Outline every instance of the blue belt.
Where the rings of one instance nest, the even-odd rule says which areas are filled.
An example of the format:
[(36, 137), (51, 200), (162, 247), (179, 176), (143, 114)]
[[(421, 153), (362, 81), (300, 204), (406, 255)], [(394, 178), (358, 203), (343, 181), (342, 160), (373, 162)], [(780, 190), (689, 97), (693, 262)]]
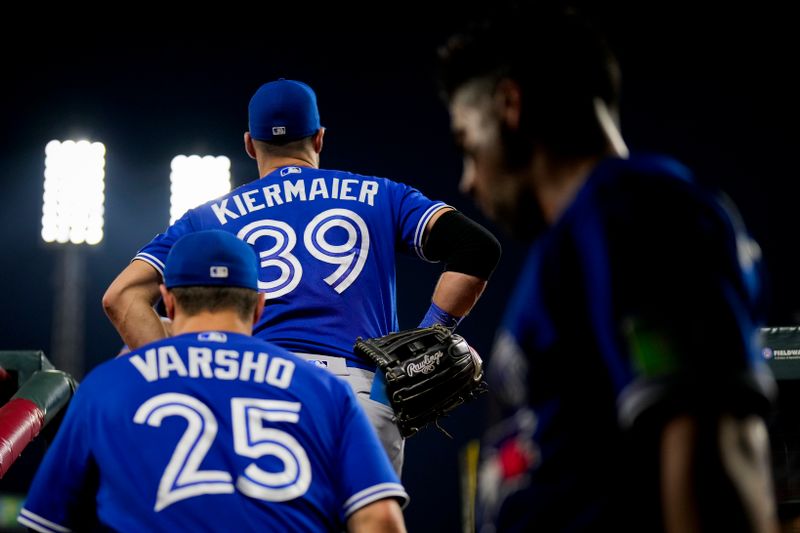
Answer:
[(386, 392), (386, 386), (387, 384), (385, 374), (381, 371), (376, 371), (374, 377), (370, 394), (370, 399), (391, 407), (391, 405)]

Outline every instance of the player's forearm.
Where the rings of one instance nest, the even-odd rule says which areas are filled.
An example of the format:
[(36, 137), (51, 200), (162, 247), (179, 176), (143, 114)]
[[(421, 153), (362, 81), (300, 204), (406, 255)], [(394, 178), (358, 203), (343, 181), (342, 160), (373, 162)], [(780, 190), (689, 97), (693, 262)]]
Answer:
[(104, 302), (104, 307), (107, 315), (129, 349), (134, 350), (145, 344), (164, 338), (168, 335), (164, 325), (153, 307), (153, 303), (143, 295), (131, 294), (123, 294), (116, 299), (105, 297)]
[(431, 301), (447, 313), (456, 317), (463, 317), (469, 313), (475, 305), (486, 287), (487, 281), (472, 275), (449, 271), (441, 274)]
[(779, 531), (776, 503), (774, 498), (769, 447), (769, 439), (766, 425), (763, 419), (754, 415), (742, 419), (728, 414), (721, 416), (718, 422), (720, 456), (725, 474), (741, 501), (741, 506), (745, 511), (752, 531), (763, 533), (775, 533)]
[(397, 502), (393, 500), (379, 500), (357, 511), (348, 519), (347, 526), (348, 533), (405, 533), (406, 531), (401, 509)]
[(163, 322), (152, 306), (143, 301), (134, 301), (127, 308), (119, 321), (114, 323), (115, 326), (126, 345), (132, 350), (136, 349), (144, 345), (167, 337), (169, 334)]
[(684, 415), (671, 421), (663, 429), (661, 442), (660, 461), (662, 505), (664, 521), (664, 529), (666, 533), (695, 533), (701, 531), (700, 519), (696, 503), (695, 485), (693, 481), (693, 472), (695, 468), (697, 432), (696, 420)]
[(420, 327), (440, 324), (454, 329), (463, 317), (473, 308), (486, 286), (488, 280), (500, 259), (501, 249), (499, 242), (488, 230), (454, 210), (439, 211), (428, 225), (424, 250), (426, 257), (432, 260), (442, 261), (445, 265), (445, 270), (441, 276), (433, 295), (430, 308), (420, 323)]
[[(742, 513), (741, 519), (736, 518), (737, 530), (764, 533), (778, 533), (778, 524), (770, 473), (768, 441), (763, 420), (754, 416), (742, 419), (727, 415), (701, 419), (686, 415), (671, 420), (663, 429), (661, 444), (661, 480), (663, 513), (666, 533), (711, 531), (729, 518), (721, 514)], [(727, 498), (709, 509), (702, 495), (710, 490), (716, 493), (715, 499)], [(717, 484), (707, 486), (701, 485), (701, 480), (718, 480)]]
[(153, 307), (160, 295), (156, 273), (150, 266), (140, 261), (134, 261), (112, 282), (103, 297), (103, 307), (110, 320), (124, 341), (130, 349), (135, 349), (147, 343), (166, 337), (168, 333)]

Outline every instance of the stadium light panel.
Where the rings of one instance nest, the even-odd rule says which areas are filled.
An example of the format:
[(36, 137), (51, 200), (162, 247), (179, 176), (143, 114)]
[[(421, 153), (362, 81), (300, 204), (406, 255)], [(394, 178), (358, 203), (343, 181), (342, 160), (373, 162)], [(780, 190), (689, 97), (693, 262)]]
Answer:
[(78, 141), (68, 140), (64, 141), (52, 140), (45, 147), (45, 162), (41, 236), (45, 242), (51, 242), (96, 245), (103, 240), (104, 212), (105, 147), (101, 142)]
[(170, 224), (174, 223), (190, 209), (209, 201), (230, 191), (231, 185), (230, 160), (224, 156), (205, 156), (193, 155), (187, 156), (178, 154), (171, 162)]

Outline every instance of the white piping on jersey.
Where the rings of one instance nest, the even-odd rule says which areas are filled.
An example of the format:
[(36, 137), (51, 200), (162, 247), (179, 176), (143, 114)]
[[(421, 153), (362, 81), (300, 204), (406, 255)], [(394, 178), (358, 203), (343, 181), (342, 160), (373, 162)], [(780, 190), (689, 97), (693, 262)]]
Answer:
[(134, 258), (134, 260), (138, 259), (146, 262), (151, 265), (163, 276), (164, 263), (154, 256), (150, 254), (146, 253), (138, 253)]
[(22, 508), (18, 517), (18, 522), (37, 531), (45, 533), (71, 533), (70, 529), (50, 521), (24, 508)]
[(415, 230), (414, 243), (414, 249), (418, 256), (425, 261), (430, 262), (438, 262), (429, 260), (425, 257), (422, 248), (422, 239), (424, 234), (424, 230), (430, 218), (442, 208), (451, 207), (442, 202), (438, 202), (427, 209), (420, 219)]
[(410, 499), (403, 486), (397, 483), (381, 483), (360, 491), (348, 499), (343, 506), (345, 515), (347, 517), (359, 509), (375, 501), (392, 497), (399, 497), (402, 501), (402, 508), (406, 507)]

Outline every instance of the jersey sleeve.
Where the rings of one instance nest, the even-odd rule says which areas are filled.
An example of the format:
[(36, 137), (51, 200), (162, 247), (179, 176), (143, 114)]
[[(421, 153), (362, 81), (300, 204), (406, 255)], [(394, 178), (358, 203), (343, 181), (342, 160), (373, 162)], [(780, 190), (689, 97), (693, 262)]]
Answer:
[(173, 224), (163, 233), (157, 235), (137, 253), (133, 260), (138, 260), (145, 261), (156, 269), (163, 278), (164, 265), (168, 254), (172, 246), (180, 237), (197, 230), (192, 220), (193, 211), (191, 210)]
[(18, 518), (19, 523), (33, 530), (48, 533), (62, 533), (81, 530), (95, 521), (95, 499), (97, 487), (97, 469), (92, 456), (87, 422), (91, 416), (84, 383), (73, 398), (54, 440), (40, 464)]
[(350, 515), (373, 502), (388, 498), (397, 499), (403, 508), (408, 503), (409, 497), (394, 471), (387, 456), (365, 414), (347, 385), (339, 388), (342, 396), (340, 403), (343, 407), (341, 434), (339, 441), (339, 489), (342, 521), (346, 522)]
[[(582, 250), (587, 298), (595, 331), (600, 335), (598, 342), (616, 387), (621, 425), (630, 426), (645, 413), (669, 417), (677, 412), (696, 414), (709, 410), (739, 413), (762, 413), (767, 409), (774, 385), (758, 351), (757, 336), (761, 319), (758, 248), (739, 223), (736, 215), (707, 193), (677, 182), (628, 199), (618, 196), (619, 208), (609, 199), (602, 215), (578, 225), (578, 250)], [(591, 302), (609, 302), (611, 308), (603, 308)], [(615, 324), (602, 324), (611, 318)]]
[(387, 184), (391, 191), (394, 204), (393, 208), (396, 222), (396, 237), (398, 247), (402, 250), (416, 253), (422, 260), (429, 261), (423, 254), (423, 239), (425, 227), (432, 216), (438, 211), (448, 205), (443, 202), (430, 200), (418, 190), (407, 185), (387, 180)]

